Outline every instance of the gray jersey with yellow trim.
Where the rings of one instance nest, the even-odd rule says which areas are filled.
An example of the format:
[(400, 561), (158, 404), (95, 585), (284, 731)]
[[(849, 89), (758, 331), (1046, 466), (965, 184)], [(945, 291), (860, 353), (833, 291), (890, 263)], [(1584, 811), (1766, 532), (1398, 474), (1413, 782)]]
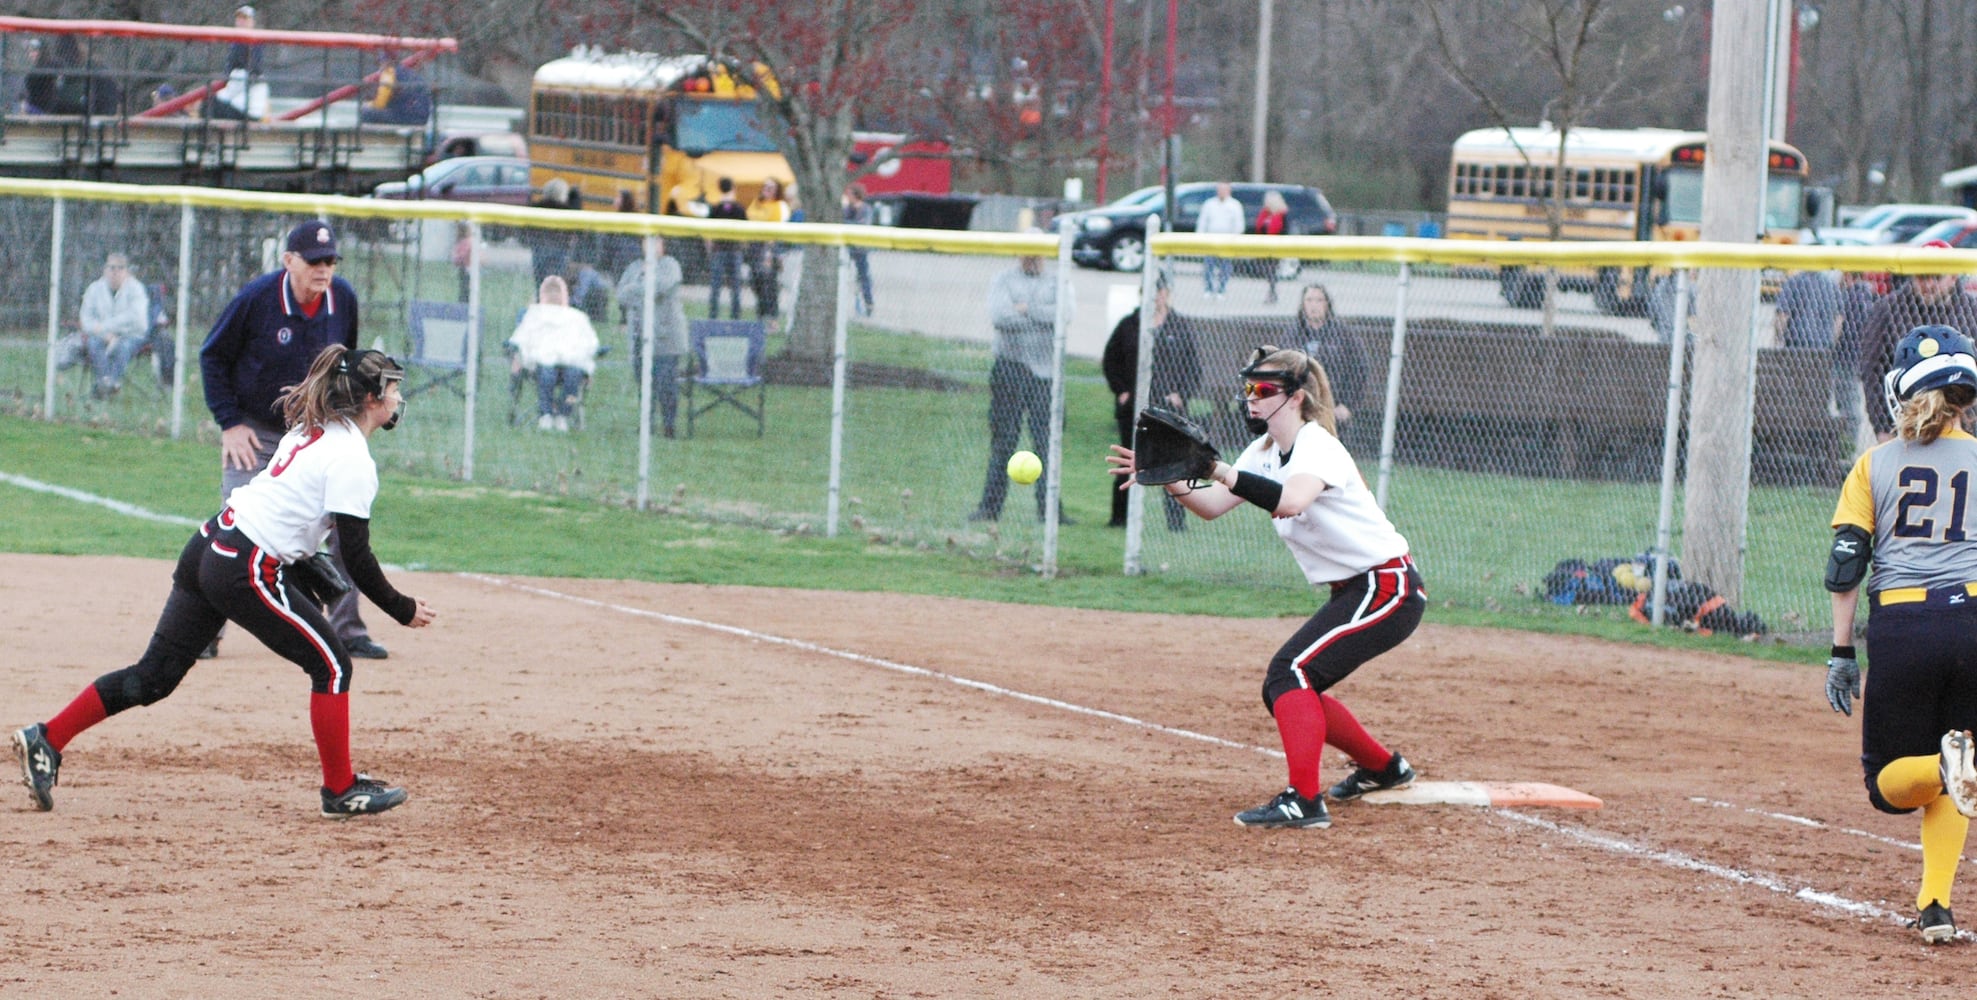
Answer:
[(1926, 445), (1896, 439), (1879, 445), (1860, 457), (1847, 477), (1833, 519), (1833, 526), (1855, 525), (1871, 531), (1874, 540), (1871, 591), (1903, 587), (1939, 587), (1977, 581), (1977, 439), (1960, 430), (1951, 430), (1936, 441)]

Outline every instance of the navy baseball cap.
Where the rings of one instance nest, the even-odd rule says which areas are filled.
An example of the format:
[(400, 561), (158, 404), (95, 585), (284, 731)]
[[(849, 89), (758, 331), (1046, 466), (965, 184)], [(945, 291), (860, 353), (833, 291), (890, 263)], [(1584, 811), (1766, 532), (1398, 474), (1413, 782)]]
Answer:
[(297, 253), (307, 262), (314, 263), (329, 259), (336, 259), (340, 257), (334, 232), (328, 224), (320, 221), (310, 221), (297, 226), (288, 235), (285, 247), (286, 251)]

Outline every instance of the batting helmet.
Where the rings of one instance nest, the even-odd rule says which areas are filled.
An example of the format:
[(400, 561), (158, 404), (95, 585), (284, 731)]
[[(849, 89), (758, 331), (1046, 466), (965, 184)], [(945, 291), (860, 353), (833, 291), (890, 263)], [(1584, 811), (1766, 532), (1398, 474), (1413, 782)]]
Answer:
[(1891, 368), (1883, 377), (1884, 401), (1892, 418), (1899, 420), (1901, 404), (1922, 391), (1960, 385), (1977, 393), (1977, 347), (1970, 338), (1952, 327), (1943, 325), (1927, 325), (1914, 328), (1896, 344)]

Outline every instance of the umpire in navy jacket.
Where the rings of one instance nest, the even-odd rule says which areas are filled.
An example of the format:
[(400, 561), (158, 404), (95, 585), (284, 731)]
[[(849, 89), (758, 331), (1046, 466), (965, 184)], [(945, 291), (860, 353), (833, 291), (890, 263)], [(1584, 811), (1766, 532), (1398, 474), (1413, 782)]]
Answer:
[[(335, 230), (325, 221), (308, 221), (289, 231), (281, 258), (282, 268), (248, 282), (226, 307), (201, 347), (200, 360), (207, 405), (221, 431), (223, 501), (265, 467), (285, 430), (277, 400), (285, 388), (302, 383), (317, 355), (334, 343), (354, 350), (358, 347), (359, 309), (354, 287), (335, 273), (340, 259)], [(352, 656), (381, 659), (389, 654), (371, 639), (358, 613), (357, 592), (352, 590), (330, 608), (330, 620)], [(339, 541), (332, 531), (329, 547), (341, 562)]]

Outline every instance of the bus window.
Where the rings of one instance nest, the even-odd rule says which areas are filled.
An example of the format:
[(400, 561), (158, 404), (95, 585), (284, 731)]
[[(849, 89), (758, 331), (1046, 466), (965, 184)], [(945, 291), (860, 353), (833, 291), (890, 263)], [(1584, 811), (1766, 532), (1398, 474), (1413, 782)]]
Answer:
[(1803, 181), (1802, 177), (1773, 175), (1768, 178), (1765, 207), (1765, 227), (1767, 231), (1797, 229), (1803, 225)]
[(1678, 168), (1667, 170), (1663, 176), (1666, 183), (1666, 195), (1663, 203), (1666, 223), (1678, 223), (1699, 224), (1702, 217), (1703, 172), (1698, 169)]
[(677, 148), (692, 156), (699, 156), (711, 151), (776, 152), (779, 148), (765, 130), (758, 114), (758, 105), (751, 103), (683, 100), (679, 104), (676, 136)]

